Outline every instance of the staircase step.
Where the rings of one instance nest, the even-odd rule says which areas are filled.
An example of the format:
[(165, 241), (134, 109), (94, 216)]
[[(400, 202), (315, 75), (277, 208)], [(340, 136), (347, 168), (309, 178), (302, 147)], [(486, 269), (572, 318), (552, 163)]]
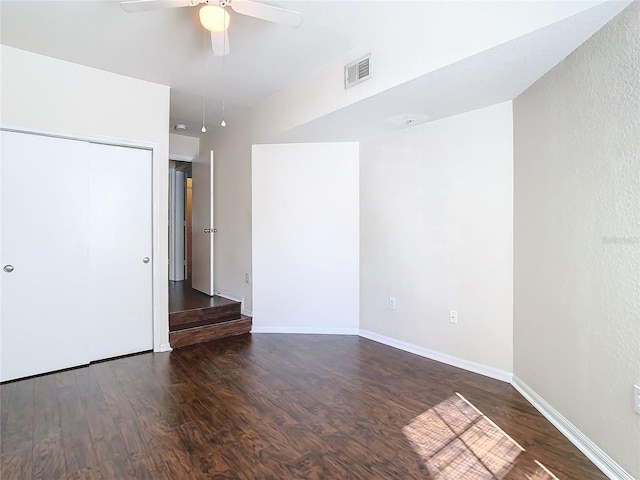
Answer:
[(217, 323), (178, 330), (169, 332), (169, 341), (172, 348), (178, 348), (186, 346), (238, 335), (249, 333), (252, 326), (252, 318), (243, 315), (238, 319), (225, 321)]
[(192, 328), (200, 326), (241, 319), (241, 304), (238, 302), (229, 301), (229, 303), (172, 313), (169, 314), (169, 327), (170, 331), (175, 331)]

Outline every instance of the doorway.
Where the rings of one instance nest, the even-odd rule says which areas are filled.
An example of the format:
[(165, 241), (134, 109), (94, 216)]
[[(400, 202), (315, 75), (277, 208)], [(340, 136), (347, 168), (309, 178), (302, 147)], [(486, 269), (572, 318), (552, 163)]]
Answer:
[(203, 184), (211, 183), (208, 173), (200, 176), (202, 178), (194, 179), (194, 169), (197, 175), (200, 170), (194, 168), (195, 158), (194, 162), (184, 161), (171, 161), (169, 175), (169, 238), (169, 315), (179, 312), (213, 305), (214, 300), (213, 291), (205, 293), (193, 286), (194, 263), (203, 264), (207, 262), (194, 253), (194, 213), (206, 216), (209, 204), (200, 197), (207, 197), (210, 192), (194, 197), (194, 184), (202, 190)]
[(192, 216), (193, 212), (193, 179), (191, 174), (189, 174), (186, 179), (186, 195), (185, 234), (186, 256), (186, 275), (188, 279), (191, 275), (192, 271), (192, 244), (193, 234), (192, 230), (193, 220)]
[(188, 279), (192, 271), (192, 224), (193, 202), (192, 188), (193, 183), (191, 162), (181, 161), (170, 161), (169, 175), (169, 281), (184, 281)]

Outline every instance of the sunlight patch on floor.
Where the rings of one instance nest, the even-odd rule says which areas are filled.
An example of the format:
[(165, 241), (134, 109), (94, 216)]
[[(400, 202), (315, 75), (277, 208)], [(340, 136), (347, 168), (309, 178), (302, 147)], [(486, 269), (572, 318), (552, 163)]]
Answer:
[[(415, 418), (412, 422), (403, 428), (403, 432), (425, 463), (431, 475), (438, 480), (458, 479), (473, 480), (503, 480), (515, 464), (518, 456), (526, 450), (461, 395), (456, 394)], [(539, 462), (535, 461), (535, 470), (527, 477), (531, 480), (559, 480)]]

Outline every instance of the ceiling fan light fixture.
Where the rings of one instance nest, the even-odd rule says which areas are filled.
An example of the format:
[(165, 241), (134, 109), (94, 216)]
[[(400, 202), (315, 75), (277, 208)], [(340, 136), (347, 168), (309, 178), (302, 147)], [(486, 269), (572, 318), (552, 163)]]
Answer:
[(230, 16), (224, 8), (213, 5), (205, 5), (199, 9), (199, 16), (202, 26), (206, 29), (213, 32), (223, 32), (227, 30), (230, 22)]

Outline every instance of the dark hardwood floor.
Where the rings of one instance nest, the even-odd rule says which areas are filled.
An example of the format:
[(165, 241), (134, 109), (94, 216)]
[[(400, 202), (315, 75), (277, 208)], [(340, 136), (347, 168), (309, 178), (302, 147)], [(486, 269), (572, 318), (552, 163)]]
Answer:
[(236, 302), (216, 295), (211, 297), (192, 288), (191, 278), (190, 277), (183, 281), (169, 281), (169, 313), (173, 313), (204, 308), (204, 307), (223, 306)]
[(147, 353), (98, 363), (80, 368), (1, 385), (1, 478), (5, 480), (44, 479), (199, 479), (210, 478), (269, 479), (538, 479), (606, 479), (595, 467), (509, 385), (353, 336), (269, 335), (250, 334), (193, 346), (163, 354)]

